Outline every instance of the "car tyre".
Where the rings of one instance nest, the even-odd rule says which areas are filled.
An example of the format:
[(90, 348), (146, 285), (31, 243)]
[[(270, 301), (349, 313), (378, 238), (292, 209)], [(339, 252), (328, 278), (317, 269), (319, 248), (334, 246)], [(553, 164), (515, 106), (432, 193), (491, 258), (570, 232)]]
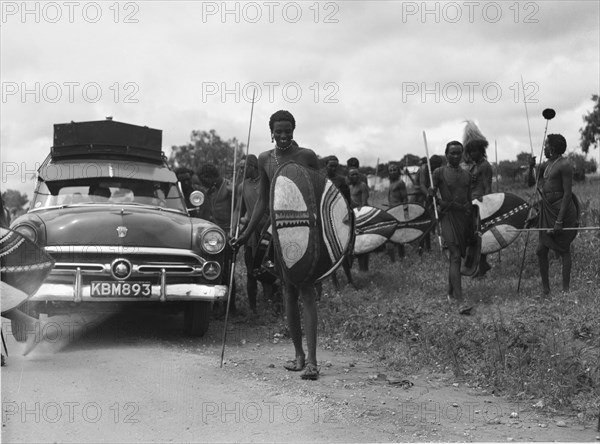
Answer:
[(194, 337), (202, 337), (207, 331), (209, 327), (211, 316), (211, 302), (207, 301), (197, 301), (189, 302), (184, 312), (184, 332), (188, 335)]

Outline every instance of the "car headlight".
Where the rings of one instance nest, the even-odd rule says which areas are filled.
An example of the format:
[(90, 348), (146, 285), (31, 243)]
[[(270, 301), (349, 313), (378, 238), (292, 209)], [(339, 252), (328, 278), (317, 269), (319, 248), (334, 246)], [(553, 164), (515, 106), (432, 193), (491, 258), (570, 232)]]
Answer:
[(36, 229), (29, 225), (23, 224), (15, 227), (13, 227), (13, 229), (21, 234), (28, 239), (35, 243), (37, 243), (38, 239), (38, 234)]
[(204, 202), (205, 198), (204, 194), (200, 191), (195, 190), (191, 193), (189, 197), (190, 202), (196, 207), (197, 207), (201, 206)]
[(200, 240), (200, 245), (203, 250), (210, 254), (217, 254), (224, 250), (226, 240), (222, 232), (214, 229), (210, 229), (202, 233)]

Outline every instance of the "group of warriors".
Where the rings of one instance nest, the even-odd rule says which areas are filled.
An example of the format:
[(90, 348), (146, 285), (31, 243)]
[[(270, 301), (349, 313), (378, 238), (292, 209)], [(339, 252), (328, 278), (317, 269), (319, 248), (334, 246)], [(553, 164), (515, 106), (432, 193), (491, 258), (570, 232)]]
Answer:
[[(271, 259), (264, 251), (272, 245), (265, 241), (272, 205), (272, 180), (282, 165), (292, 162), (308, 169), (319, 170), (319, 159), (313, 150), (299, 146), (294, 137), (296, 122), (291, 112), (280, 110), (273, 114), (268, 122), (273, 148), (263, 152), (259, 156), (247, 155), (237, 167), (246, 173), (234, 191), (233, 182), (221, 176), (217, 167), (206, 163), (196, 172), (185, 167), (176, 170), (191, 215), (213, 221), (227, 233), (233, 253), (243, 246), (247, 280), (246, 285), (250, 310), (257, 312), (258, 281), (262, 286), (264, 299), (276, 303), (283, 289), (285, 315), (296, 356), (284, 365), (287, 370), (301, 372), (302, 379), (317, 380), (319, 375), (316, 353), (317, 339), (317, 302), (320, 292), (320, 283), (315, 280), (300, 283), (292, 281), (281, 273), (282, 252), (276, 252)], [(439, 208), (439, 220), (418, 239), (419, 253), (431, 249), (431, 236), (437, 225), (449, 258), (447, 299), (461, 304), (464, 300), (461, 282), (461, 263), (470, 247), (477, 244), (476, 207), (473, 202), (492, 192), (492, 168), (486, 157), (487, 141), (470, 121), (463, 142), (455, 141), (447, 142), (444, 159), (437, 155), (425, 158), (414, 178), (414, 201), (432, 213)], [(548, 160), (535, 171), (535, 157), (530, 163), (530, 185), (536, 184), (537, 204), (530, 206), (531, 212), (528, 223), (547, 230), (540, 230), (537, 252), (544, 296), (550, 292), (548, 254), (551, 249), (559, 253), (563, 262), (562, 282), (564, 291), (568, 291), (571, 267), (570, 245), (578, 231), (563, 230), (578, 225), (577, 202), (572, 192), (572, 168), (563, 155), (566, 149), (564, 136), (550, 134), (545, 141), (545, 154)], [(324, 174), (339, 191), (350, 209), (359, 209), (369, 204), (369, 188), (366, 177), (359, 171), (359, 162), (355, 157), (347, 161), (347, 177), (339, 173), (339, 159), (334, 155), (326, 159)], [(409, 200), (406, 183), (401, 179), (399, 164), (391, 163), (388, 168), (389, 176), (388, 207), (404, 205)], [(340, 263), (351, 285), (352, 250), (348, 249)], [(385, 248), (393, 262), (397, 251), (400, 258), (405, 256), (404, 244), (388, 244)], [(193, 190), (202, 190), (205, 195), (205, 202), (198, 208), (188, 200)], [(479, 277), (485, 275), (490, 268), (485, 254), (480, 256), (477, 269)], [(229, 309), (232, 314), (237, 312), (235, 279), (229, 294)], [(369, 253), (356, 256), (360, 271), (368, 271)], [(302, 338), (302, 318), (307, 346), (305, 354)], [(241, 230), (236, 236), (235, 225), (237, 218)]]
[[(292, 162), (311, 169), (319, 169), (319, 159), (313, 150), (300, 147), (294, 139), (296, 124), (294, 117), (288, 111), (278, 111), (269, 119), (269, 127), (275, 147), (261, 153), (258, 158), (250, 154), (240, 163), (246, 172), (244, 183), (238, 185), (241, 234), (230, 241), (234, 250), (245, 246), (244, 256), (247, 272), (247, 285), (250, 308), (256, 312), (257, 300), (257, 281), (261, 280), (265, 298), (273, 298), (275, 283), (278, 275), (285, 297), (285, 312), (296, 357), (285, 364), (285, 369), (302, 372), (303, 379), (317, 379), (319, 374), (316, 356), (317, 330), (317, 302), (320, 291), (320, 282), (309, 282), (298, 285), (288, 281), (278, 270), (278, 256), (268, 263), (274, 273), (265, 272), (264, 263), (257, 265), (256, 256), (269, 223), (269, 211), (273, 204), (271, 187), (274, 176), (281, 165)], [(465, 302), (461, 281), (461, 262), (477, 242), (478, 226), (478, 207), (473, 203), (492, 193), (493, 170), (486, 156), (487, 141), (472, 122), (468, 122), (463, 143), (455, 140), (447, 143), (444, 158), (435, 154), (424, 161), (413, 179), (415, 191), (413, 201), (420, 204), (433, 214), (434, 204), (439, 211), (439, 232), (449, 260), (447, 296), (449, 301), (461, 304)], [(545, 142), (545, 154), (548, 160), (535, 171), (535, 157), (530, 164), (530, 185), (536, 184), (537, 203), (528, 205), (529, 215), (526, 226), (548, 229), (539, 231), (539, 243), (537, 251), (544, 295), (550, 293), (548, 251), (554, 249), (563, 259), (563, 290), (568, 292), (571, 268), (570, 245), (577, 232), (563, 229), (578, 226), (577, 202), (572, 192), (572, 168), (563, 155), (566, 149), (566, 140), (560, 135), (549, 135)], [(350, 208), (360, 208), (369, 204), (369, 188), (366, 177), (359, 170), (359, 162), (355, 157), (347, 161), (347, 175), (340, 174), (339, 160), (335, 155), (325, 158), (324, 174), (336, 186), (347, 201)], [(231, 208), (231, 199), (234, 195), (230, 182), (220, 177), (208, 184), (205, 169), (198, 174), (200, 183), (209, 187), (207, 199), (213, 210)], [(405, 204), (409, 199), (406, 183), (401, 178), (399, 164), (391, 163), (388, 168), (389, 176), (388, 207)], [(437, 227), (433, 223), (433, 229), (426, 231), (418, 241), (418, 254), (431, 249), (431, 236)], [(491, 268), (486, 254), (477, 255), (476, 276), (483, 277)], [(405, 256), (404, 245), (388, 243), (385, 248), (393, 261), (397, 252), (400, 258)], [(351, 284), (352, 253), (340, 262)], [(360, 271), (368, 271), (369, 253), (356, 255)], [(307, 355), (302, 344), (302, 316), (307, 345)], [(220, 224), (225, 229), (229, 229), (230, 211)], [(213, 216), (212, 220), (219, 223), (219, 218)], [(234, 299), (231, 307), (235, 313)], [(218, 206), (222, 198), (225, 204)]]

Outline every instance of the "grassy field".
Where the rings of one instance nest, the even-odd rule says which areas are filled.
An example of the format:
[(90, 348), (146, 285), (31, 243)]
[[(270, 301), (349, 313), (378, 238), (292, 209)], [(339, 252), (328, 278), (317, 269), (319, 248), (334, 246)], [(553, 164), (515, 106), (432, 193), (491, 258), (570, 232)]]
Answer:
[[(531, 235), (528, 241), (520, 293), (517, 286), (526, 238), (523, 234), (511, 246), (487, 258), (493, 268), (483, 279), (463, 278), (464, 295), (477, 304), (470, 316), (459, 315), (446, 301), (447, 261), (441, 254), (436, 239), (432, 238), (432, 252), (418, 256), (414, 245), (407, 246), (407, 257), (392, 264), (385, 252), (370, 254), (370, 272), (359, 273), (355, 263), (353, 275), (360, 289), (356, 291), (347, 286), (336, 292), (329, 281), (324, 283), (324, 294), (319, 307), (319, 326), (320, 344), (341, 344), (372, 353), (392, 368), (405, 373), (427, 370), (453, 372), (455, 376), (516, 399), (542, 401), (544, 408), (579, 413), (588, 420), (598, 415), (600, 404), (600, 232), (588, 231), (580, 233), (573, 243), (573, 268), (570, 294), (562, 294), (560, 281), (561, 263), (553, 254), (550, 267), (552, 292), (549, 299), (540, 301), (541, 287), (536, 255), (537, 235)], [(576, 184), (574, 190), (583, 205), (583, 226), (600, 225), (600, 182)], [(511, 192), (526, 198), (531, 189), (512, 188)], [(385, 200), (384, 196), (375, 193), (370, 201), (376, 206)], [(245, 272), (242, 266), (238, 267), (241, 283)], [(344, 285), (346, 277), (338, 270), (338, 276)]]

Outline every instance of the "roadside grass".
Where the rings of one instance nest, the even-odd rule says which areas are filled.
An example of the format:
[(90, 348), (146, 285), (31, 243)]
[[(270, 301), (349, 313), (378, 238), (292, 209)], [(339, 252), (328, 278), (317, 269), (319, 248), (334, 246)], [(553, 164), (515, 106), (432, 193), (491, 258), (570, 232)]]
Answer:
[[(418, 256), (414, 245), (407, 246), (405, 259), (392, 263), (385, 252), (370, 254), (369, 272), (360, 273), (353, 266), (353, 276), (360, 290), (347, 286), (336, 292), (328, 279), (324, 284), (319, 309), (319, 342), (331, 346), (347, 346), (373, 354), (391, 368), (407, 373), (423, 370), (452, 371), (454, 376), (502, 394), (552, 410), (582, 414), (585, 421), (597, 417), (600, 405), (600, 233), (596, 231), (579, 232), (573, 244), (573, 267), (570, 293), (561, 293), (561, 262), (551, 254), (551, 294), (549, 299), (540, 300), (541, 287), (536, 254), (537, 234), (521, 235), (511, 246), (487, 258), (493, 268), (482, 280), (463, 277), (463, 293), (476, 305), (470, 316), (461, 315), (446, 300), (448, 263), (439, 250), (436, 237), (432, 237), (432, 251)], [(582, 202), (583, 225), (600, 225), (598, 183), (577, 184), (574, 190)], [(526, 242), (526, 251), (520, 291), (516, 292)], [(346, 277), (338, 270), (338, 278), (344, 285)], [(528, 197), (517, 189), (509, 191)], [(381, 202), (373, 195), (375, 205)]]

